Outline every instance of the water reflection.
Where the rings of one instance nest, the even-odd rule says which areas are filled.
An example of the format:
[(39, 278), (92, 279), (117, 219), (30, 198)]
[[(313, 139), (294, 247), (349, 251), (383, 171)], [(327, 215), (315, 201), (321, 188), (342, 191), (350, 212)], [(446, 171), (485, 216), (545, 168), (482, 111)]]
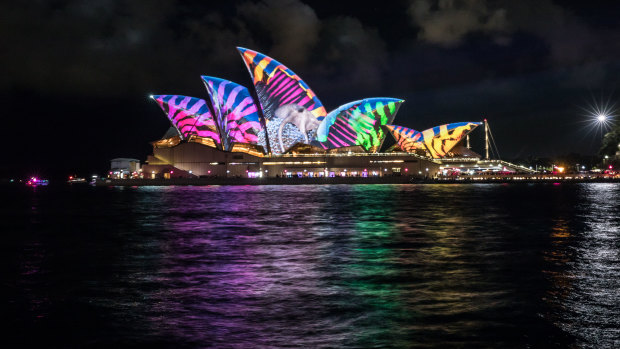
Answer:
[(549, 302), (556, 303), (553, 305), (561, 306), (566, 298), (570, 295), (574, 277), (567, 268), (574, 260), (575, 256), (574, 251), (571, 247), (574, 237), (569, 226), (569, 217), (558, 217), (552, 223), (550, 237), (551, 248), (544, 252), (544, 258), (546, 262), (547, 268), (543, 271), (550, 280), (551, 286), (548, 291)]
[[(570, 291), (563, 294), (561, 303), (564, 309), (562, 316), (557, 320), (561, 327), (579, 338), (581, 343), (596, 347), (620, 346), (620, 295), (620, 280), (618, 276), (620, 269), (620, 188), (617, 184), (602, 184), (580, 185), (583, 201), (578, 207), (577, 213), (578, 219), (586, 225), (579, 233), (579, 242), (572, 245), (574, 258), (569, 259), (566, 284), (572, 283)], [(556, 285), (557, 288), (568, 288), (563, 285)]]
[[(163, 197), (160, 206), (168, 208), (163, 229), (170, 234), (161, 248), (163, 252), (157, 281), (167, 286), (151, 294), (154, 314), (166, 314), (168, 321), (163, 325), (159, 316), (152, 321), (155, 330), (163, 336), (174, 336), (185, 341), (205, 341), (242, 347), (249, 345), (282, 346), (292, 342), (305, 346), (328, 345), (388, 345), (405, 346), (412, 342), (431, 343), (446, 340), (454, 344), (493, 338), (499, 342), (503, 339), (482, 329), (499, 325), (473, 319), (487, 312), (506, 308), (506, 291), (485, 280), (482, 272), (487, 262), (481, 265), (472, 246), (480, 241), (474, 230), (480, 222), (467, 211), (469, 187), (371, 186), (340, 186), (330, 190), (302, 187), (185, 188)], [(412, 205), (412, 197), (421, 198), (422, 202)]]
[[(138, 344), (178, 347), (367, 347), (466, 346), (495, 347), (582, 346), (609, 347), (619, 344), (618, 273), (620, 242), (620, 186), (604, 184), (572, 185), (476, 185), (217, 186), (203, 187), (91, 188), (55, 195), (36, 192), (37, 197), (25, 197), (14, 209), (2, 211), (2, 225), (16, 232), (5, 249), (18, 265), (7, 281), (15, 290), (9, 312), (32, 333), (43, 334), (47, 344), (62, 346)], [(26, 223), (10, 220), (8, 216), (23, 217)]]

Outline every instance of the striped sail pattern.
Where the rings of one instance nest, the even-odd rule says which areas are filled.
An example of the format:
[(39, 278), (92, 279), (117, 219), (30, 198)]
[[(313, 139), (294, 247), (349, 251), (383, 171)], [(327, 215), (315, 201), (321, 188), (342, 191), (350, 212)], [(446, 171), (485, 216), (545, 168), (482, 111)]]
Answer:
[(178, 95), (156, 95), (152, 97), (160, 106), (183, 139), (188, 139), (192, 136), (195, 136), (212, 139), (216, 144), (220, 144), (220, 138), (212, 115), (205, 100), (193, 97)]
[(270, 119), (277, 108), (282, 105), (291, 104), (296, 104), (304, 107), (310, 111), (321, 120), (326, 114), (326, 110), (316, 95), (304, 81), (290, 69), (274, 59), (258, 52), (243, 48), (237, 47), (252, 77), (266, 118)]
[(368, 151), (377, 152), (381, 146), (385, 138), (385, 133), (381, 126), (386, 125), (392, 122), (403, 100), (392, 98), (369, 98), (367, 99), (351, 102), (342, 106), (331, 112), (325, 117), (319, 126), (316, 138), (324, 149), (329, 149), (359, 145)]
[(418, 149), (425, 149), (432, 158), (442, 158), (449, 152), (469, 133), (478, 126), (482, 124), (481, 122), (460, 122), (437, 126), (420, 132), (405, 127), (393, 125), (387, 125), (388, 128), (403, 151), (412, 152)]
[[(272, 152), (276, 154), (282, 153), (296, 143), (300, 142), (308, 143), (310, 139), (309, 135), (326, 115), (326, 110), (315, 94), (303, 80), (290, 69), (274, 59), (258, 52), (239, 47), (238, 49), (246, 65), (254, 83), (260, 105), (264, 115)], [(295, 109), (299, 115), (291, 115)]]
[(478, 126), (482, 124), (481, 122), (461, 122), (457, 123), (454, 123), (433, 127), (422, 132), (423, 142), (433, 158), (439, 158), (443, 157), (469, 133)]
[(393, 136), (397, 142), (401, 150), (407, 152), (414, 152), (419, 149), (426, 149), (422, 140), (422, 132), (417, 131), (413, 129), (407, 128), (402, 126), (390, 125), (386, 125), (387, 128)]
[(230, 150), (233, 142), (239, 143), (258, 144), (266, 148), (263, 136), (263, 142), (259, 142), (259, 135), (263, 133), (257, 108), (247, 88), (230, 81), (218, 78), (206, 76), (201, 76), (208, 93), (223, 141), (224, 150)]

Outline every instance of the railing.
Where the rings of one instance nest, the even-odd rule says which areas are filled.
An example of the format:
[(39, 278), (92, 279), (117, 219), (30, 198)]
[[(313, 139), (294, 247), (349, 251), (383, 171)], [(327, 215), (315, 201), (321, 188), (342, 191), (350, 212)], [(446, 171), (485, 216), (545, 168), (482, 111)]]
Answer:
[(425, 157), (414, 153), (399, 152), (385, 153), (355, 153), (344, 153), (306, 154), (289, 154), (273, 155), (269, 158), (276, 158), (299, 157), (350, 157), (354, 156), (361, 157), (399, 157), (405, 156), (414, 157), (418, 159), (426, 160), (430, 161), (437, 162), (438, 159), (434, 159)]

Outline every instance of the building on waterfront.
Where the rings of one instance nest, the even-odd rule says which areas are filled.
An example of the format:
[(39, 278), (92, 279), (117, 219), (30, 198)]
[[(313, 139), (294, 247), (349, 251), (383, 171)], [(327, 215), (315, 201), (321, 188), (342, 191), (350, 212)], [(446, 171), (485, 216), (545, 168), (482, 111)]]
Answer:
[(268, 177), (368, 177), (402, 175), (418, 177), (428, 177), (436, 175), (439, 171), (440, 163), (436, 160), (423, 157), (415, 154), (401, 153), (368, 153), (353, 149), (341, 152), (323, 151), (315, 151), (310, 148), (275, 156), (259, 156), (244, 152), (226, 152), (194, 142), (183, 142), (172, 146), (162, 146), (154, 145), (153, 154), (148, 157), (147, 164), (143, 166), (143, 177), (148, 178), (211, 177), (243, 177), (247, 178)]
[(122, 179), (136, 177), (141, 173), (140, 160), (136, 159), (128, 158), (116, 158), (111, 160), (111, 164), (110, 168), (109, 177), (113, 178)]
[[(328, 113), (316, 95), (300, 77), (281, 63), (270, 57), (248, 49), (237, 48), (251, 75), (255, 94), (239, 84), (215, 77), (201, 76), (207, 92), (205, 99), (180, 95), (151, 95), (168, 117), (172, 126), (162, 139), (152, 142), (153, 151), (142, 168), (141, 176), (145, 178), (238, 177), (250, 178), (263, 177), (348, 177), (407, 176), (425, 178), (438, 176), (445, 167), (443, 163), (454, 164), (453, 159), (460, 159), (468, 163), (480, 160), (480, 155), (461, 145), (471, 131), (483, 123), (467, 122), (447, 124), (420, 131), (392, 124), (404, 100), (398, 98), (376, 97), (363, 99), (344, 104)], [(389, 133), (396, 143), (384, 150), (384, 141)]]

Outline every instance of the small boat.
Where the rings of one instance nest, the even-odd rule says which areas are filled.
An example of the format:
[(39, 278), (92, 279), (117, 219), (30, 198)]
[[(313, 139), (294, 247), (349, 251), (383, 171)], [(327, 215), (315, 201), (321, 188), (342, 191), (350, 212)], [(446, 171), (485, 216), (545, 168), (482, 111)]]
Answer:
[(70, 176), (68, 182), (70, 184), (85, 184), (87, 183), (85, 178), (81, 178)]
[(39, 186), (47, 186), (49, 183), (50, 182), (46, 179), (42, 179), (35, 177), (31, 177), (26, 183), (27, 186), (34, 186), (32, 187)]

